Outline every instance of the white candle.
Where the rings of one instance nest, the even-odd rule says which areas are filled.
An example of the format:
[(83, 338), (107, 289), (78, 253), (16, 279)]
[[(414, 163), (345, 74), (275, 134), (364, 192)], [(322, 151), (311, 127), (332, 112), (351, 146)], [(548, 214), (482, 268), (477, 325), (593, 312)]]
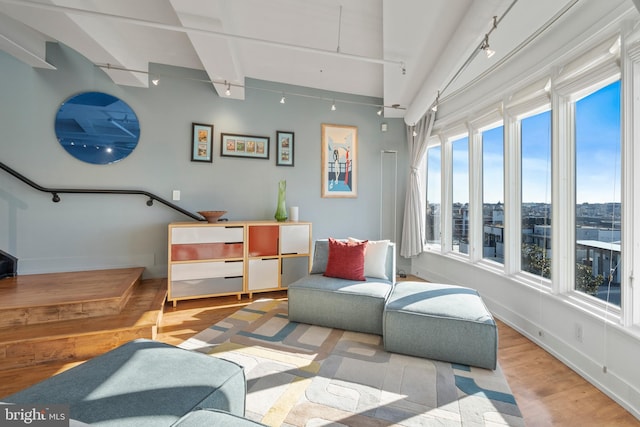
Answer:
[(298, 221), (298, 215), (299, 211), (297, 206), (292, 206), (291, 208), (290, 206), (290, 211), (289, 220), (292, 221)]

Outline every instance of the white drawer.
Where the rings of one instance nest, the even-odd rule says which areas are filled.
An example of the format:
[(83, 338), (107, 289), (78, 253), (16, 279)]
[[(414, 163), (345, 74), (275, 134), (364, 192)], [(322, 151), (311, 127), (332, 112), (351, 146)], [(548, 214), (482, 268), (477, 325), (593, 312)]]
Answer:
[(310, 230), (308, 224), (298, 224), (292, 225), (288, 224), (280, 226), (280, 254), (284, 255), (289, 254), (305, 254), (309, 253), (309, 248)]
[(217, 277), (239, 277), (243, 276), (244, 264), (242, 261), (227, 262), (219, 261), (217, 262), (202, 262), (182, 264), (175, 264), (171, 265), (171, 281), (190, 280)]
[(279, 259), (254, 259), (249, 261), (248, 278), (248, 289), (251, 290), (278, 288), (279, 264)]
[(177, 244), (200, 243), (218, 243), (243, 242), (244, 238), (244, 227), (240, 226), (212, 226), (208, 227), (180, 227), (172, 228), (171, 233), (171, 244)]

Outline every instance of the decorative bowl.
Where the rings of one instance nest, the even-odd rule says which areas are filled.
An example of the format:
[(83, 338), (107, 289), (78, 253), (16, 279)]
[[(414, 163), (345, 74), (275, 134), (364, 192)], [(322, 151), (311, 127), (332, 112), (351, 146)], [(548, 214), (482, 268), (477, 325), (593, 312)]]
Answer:
[(218, 222), (219, 218), (223, 216), (228, 211), (198, 211), (198, 215), (199, 214), (205, 218), (209, 223), (214, 223)]

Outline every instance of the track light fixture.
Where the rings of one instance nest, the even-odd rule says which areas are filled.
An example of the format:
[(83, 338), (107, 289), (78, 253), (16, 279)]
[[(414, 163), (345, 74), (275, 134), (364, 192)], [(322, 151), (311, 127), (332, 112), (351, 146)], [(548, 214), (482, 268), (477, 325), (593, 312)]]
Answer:
[(225, 94), (226, 96), (230, 96), (231, 94), (231, 87), (230, 83), (229, 83), (225, 81), (226, 86), (227, 84), (227, 90), (226, 88)]
[(154, 86), (158, 86), (159, 84), (159, 80), (160, 82), (159, 78), (155, 77), (151, 79), (151, 81)]
[(433, 112), (437, 112), (438, 108), (440, 93), (440, 91), (438, 91), (436, 99), (431, 109)]
[(491, 49), (490, 45), (489, 44), (489, 36), (497, 27), (497, 16), (493, 16), (493, 23), (491, 28), (488, 33), (486, 33), (483, 41), (480, 46), (480, 50), (483, 50), (488, 58), (490, 58), (495, 54), (495, 50)]
[(491, 48), (488, 41), (488, 34), (487, 34), (480, 48), (484, 51), (487, 57), (487, 58), (491, 58), (495, 53), (495, 50), (491, 49)]
[(381, 108), (377, 111), (377, 115), (380, 116), (381, 116), (383, 112), (383, 108)]
[(283, 94), (280, 100), (281, 105), (282, 104), (285, 104), (286, 101), (284, 93)]
[(335, 101), (334, 101), (331, 106), (331, 111), (335, 111), (336, 109)]

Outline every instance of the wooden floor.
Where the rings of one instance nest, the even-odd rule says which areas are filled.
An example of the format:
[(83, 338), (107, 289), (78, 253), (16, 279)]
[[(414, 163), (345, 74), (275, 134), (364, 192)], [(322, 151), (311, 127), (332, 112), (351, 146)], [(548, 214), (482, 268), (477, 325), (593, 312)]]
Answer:
[[(525, 419), (527, 427), (565, 426), (617, 426), (640, 426), (640, 422), (620, 406), (553, 357), (502, 322), (498, 322), (499, 334), (499, 361)], [(245, 296), (239, 302), (235, 296), (179, 302), (176, 308), (166, 303), (161, 327), (157, 336), (157, 340), (175, 345), (222, 319), (252, 301)], [(4, 396), (73, 366), (78, 363), (40, 365), (37, 369), (0, 370), (0, 400)], [(267, 297), (275, 299), (286, 299), (286, 292), (255, 294), (254, 299)]]

